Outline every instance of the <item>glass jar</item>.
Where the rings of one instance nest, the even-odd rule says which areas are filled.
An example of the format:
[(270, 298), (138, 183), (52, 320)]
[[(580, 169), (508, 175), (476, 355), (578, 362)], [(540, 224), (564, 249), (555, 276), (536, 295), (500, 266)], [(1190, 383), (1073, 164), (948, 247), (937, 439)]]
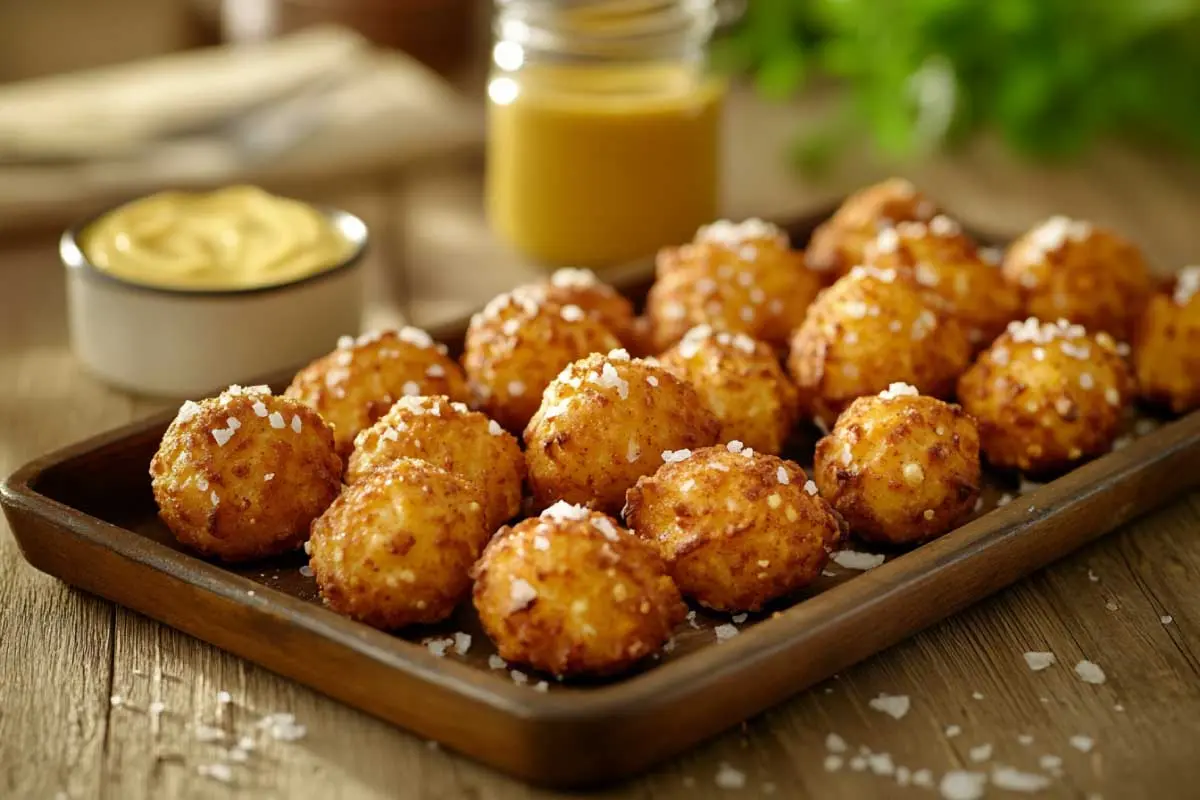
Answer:
[(651, 254), (659, 247), (689, 240), (699, 226), (712, 220), (718, 212), (721, 111), (725, 83), (707, 72), (707, 46), (717, 20), (716, 0), (498, 0), (489, 99), (487, 202), (492, 228), (524, 255), (547, 266), (570, 265), (597, 267)]

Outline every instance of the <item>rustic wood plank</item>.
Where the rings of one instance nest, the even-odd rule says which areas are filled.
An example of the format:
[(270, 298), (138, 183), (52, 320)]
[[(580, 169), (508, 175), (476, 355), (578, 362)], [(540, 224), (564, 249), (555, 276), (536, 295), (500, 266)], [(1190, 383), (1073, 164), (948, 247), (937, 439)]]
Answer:
[[(1032, 770), (1044, 753), (1062, 757), (1064, 774), (1047, 796), (1184, 797), (1200, 778), (1193, 754), (1200, 704), (1197, 700), (1200, 555), (1200, 498), (1193, 497), (1150, 516), (988, 601), (749, 722), (635, 782), (596, 793), (594, 797), (725, 797), (713, 780), (722, 761), (746, 774), (745, 795), (834, 798), (930, 796), (927, 790), (902, 792), (885, 776), (823, 769), (826, 733), (841, 734), (854, 752), (862, 744), (912, 769), (976, 768), (970, 748), (992, 743), (995, 760)], [(220, 797), (357, 798), (412, 797), (543, 798), (553, 794), (533, 790), (151, 621), (83, 595), (26, 568), (7, 535), (0, 538), (0, 776), (0, 795), (16, 797)], [(1180, 264), (1200, 250), (1188, 216), (1199, 195), (1171, 164), (1117, 152), (1097, 155), (1092, 165), (1050, 172), (1020, 167), (986, 144), (909, 171), (968, 221), (1016, 230), (1057, 209), (1114, 222), (1151, 249), (1162, 264)], [(65, 350), (61, 281), (49, 239), (3, 252), (0, 270), (0, 469), (10, 469), (29, 457), (160, 406), (112, 392), (80, 372)], [(398, 321), (406, 304), (416, 320), (429, 325), (537, 273), (491, 248), (479, 213), (477, 169), (444, 166), (417, 175), (392, 201), (378, 189), (358, 189), (334, 201), (368, 216), (374, 230), (396, 218), (396, 247), (379, 251), (372, 322)], [(222, 755), (216, 744), (197, 741), (197, 722), (243, 733), (263, 714), (291, 711), (310, 732), (293, 744), (264, 739), (244, 764), (235, 764), (231, 787), (196, 772)], [(787, 209), (826, 199), (846, 181), (875, 178), (884, 168), (868, 164), (821, 187), (797, 185), (793, 178), (760, 166), (746, 168), (747, 180), (769, 182), (762, 195)], [(867, 705), (880, 692), (911, 695), (913, 708), (903, 720), (892, 720)], [(1110, 680), (1100, 687), (1080, 683), (1071, 668), (1085, 656), (1104, 666)], [(1060, 663), (1044, 672), (1030, 673), (1020, 654), (1028, 649), (1054, 651)], [(1067, 741), (1080, 733), (1096, 738), (1096, 749), (1085, 755)], [(166, 707), (156, 726), (147, 711), (156, 700)], [(963, 728), (958, 737), (945, 736), (948, 724)], [(130, 705), (109, 706), (114, 692)], [(223, 711), (217, 692), (232, 695)], [(752, 193), (733, 200), (750, 206)]]
[[(53, 797), (62, 790), (74, 797), (96, 797), (101, 789), (102, 749), (110, 733), (107, 723), (112, 654), (113, 606), (76, 591), (25, 566), (10, 535), (0, 538), (0, 729), (0, 795), (7, 797)], [(6, 474), (34, 454), (66, 444), (97, 429), (129, 420), (129, 399), (105, 390), (80, 373), (66, 352), (62, 318), (53, 300), (63, 292), (60, 270), (44, 247), (10, 251), (0, 262), (0, 283), (5, 291), (0, 313), (0, 472)]]

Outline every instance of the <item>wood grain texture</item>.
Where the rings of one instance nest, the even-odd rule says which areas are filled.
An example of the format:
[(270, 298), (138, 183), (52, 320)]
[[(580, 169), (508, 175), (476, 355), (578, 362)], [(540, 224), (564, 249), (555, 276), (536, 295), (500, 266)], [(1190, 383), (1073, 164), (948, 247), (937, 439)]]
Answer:
[[(1169, 798), (1194, 796), (1200, 782), (1197, 636), (1200, 632), (1200, 498), (1192, 496), (1132, 525), (973, 608), (671, 762), (645, 778), (589, 796), (608, 798), (763, 796), (770, 785), (776, 796), (805, 798), (930, 797), (929, 790), (900, 790), (885, 776), (823, 769), (825, 733), (838, 732), (853, 749), (863, 744), (911, 768), (973, 768), (969, 748), (991, 743), (995, 760), (1032, 770), (1044, 753), (1062, 757), (1064, 774), (1042, 797)], [(10, 536), (0, 535), (0, 794), (17, 798), (224, 798), (549, 798), (550, 793), (533, 790), (169, 629), (65, 587), (21, 564)], [(1015, 165), (987, 142), (956, 155), (903, 170), (973, 225), (1010, 233), (1056, 210), (1112, 223), (1144, 245), (1162, 269), (1197, 259), (1200, 247), (1193, 221), (1200, 194), (1195, 166), (1104, 148), (1078, 166), (1050, 171)], [(61, 283), (50, 238), (0, 250), (0, 465), (5, 472), (41, 452), (142, 415), (157, 405), (109, 391), (79, 371), (66, 350)], [(483, 237), (475, 167), (429, 170), (397, 188), (375, 187), (364, 194), (365, 209), (337, 198), (379, 227), (387, 213), (397, 236), (377, 277), (381, 295), (374, 319), (391, 320), (405, 312), (424, 325), (457, 315), (498, 289), (537, 274), (512, 257), (496, 253)], [(751, 113), (742, 105), (733, 144), (757, 137), (758, 145), (731, 166), (730, 213), (789, 212), (815, 206), (892, 168), (853, 160), (820, 186), (797, 184), (778, 168), (773, 149), (804, 111), (770, 108)], [(223, 689), (233, 695), (232, 726), (240, 727), (271, 711), (292, 711), (310, 732), (296, 743), (268, 742), (235, 770), (232, 788), (196, 773), (220, 751), (196, 740), (191, 724), (219, 721), (216, 693)], [(159, 698), (167, 707), (156, 734), (146, 713), (108, 704), (114, 691), (148, 710), (156, 665), (162, 668)], [(898, 722), (867, 707), (879, 692), (911, 695), (914, 708)], [(1078, 682), (1069, 667), (1084, 655), (1102, 664), (1110, 680), (1100, 687)], [(746, 788), (739, 794), (718, 789), (713, 782), (722, 761), (746, 773)], [(1027, 649), (1052, 650), (1060, 664), (1032, 674), (1020, 656)], [(1067, 743), (1076, 733), (1095, 737), (1097, 747), (1086, 755)], [(956, 738), (943, 733), (953, 723), (963, 729)]]
[[(434, 658), (421, 644), (421, 631), (393, 636), (370, 630), (315, 605), (316, 587), (298, 571), (299, 558), (279, 558), (242, 566), (207, 564), (180, 548), (156, 516), (145, 467), (174, 412), (82, 442), (22, 470), (3, 487), (6, 509), (25, 558), (37, 568), (437, 741), (538, 784), (557, 786), (597, 785), (635, 774), (923, 629), (1187, 490), (1200, 482), (1200, 413), (1181, 419), (996, 510), (995, 500), (1003, 489), (988, 475), (981, 517), (866, 574), (833, 567), (788, 608), (744, 622), (737, 638), (717, 646), (712, 628), (728, 619), (703, 613), (675, 632), (676, 647), (651, 669), (600, 686), (552, 688), (547, 695), (519, 687), (485, 663), (493, 651), (468, 608), (440, 631), (467, 630), (479, 638), (468, 657)], [(612, 275), (618, 285), (642, 294), (654, 270), (645, 262)], [(824, 213), (787, 225), (795, 241), (805, 241)], [(229, 747), (246, 731), (210, 729), (209, 741)], [(447, 327), (451, 341), (461, 340), (467, 319)], [(164, 707), (156, 696), (150, 722), (157, 728)], [(805, 465), (812, 460), (803, 450), (789, 454)]]

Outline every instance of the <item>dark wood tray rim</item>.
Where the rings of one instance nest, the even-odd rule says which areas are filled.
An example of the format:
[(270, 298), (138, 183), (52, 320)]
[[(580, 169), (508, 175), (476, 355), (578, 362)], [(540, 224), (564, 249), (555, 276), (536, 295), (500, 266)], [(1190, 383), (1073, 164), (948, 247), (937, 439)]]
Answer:
[[(232, 601), (256, 606), (258, 613), (276, 616), (426, 682), (460, 693), (512, 716), (549, 722), (626, 713), (632, 706), (650, 714), (658, 706), (703, 693), (719, 682), (732, 662), (740, 673), (796, 637), (811, 633), (845, 613), (861, 613), (887, 604), (891, 595), (916, 588), (942, 567), (987, 557), (989, 552), (1034, 525), (1066, 513), (1116, 483), (1200, 445), (1200, 411), (1165, 425), (1131, 443), (1120, 453), (1101, 457), (937, 539), (763, 621), (733, 639), (610, 685), (603, 692), (569, 687), (554, 693), (535, 693), (500, 676), (490, 676), (464, 664), (431, 655), (426, 649), (229, 572), (214, 563), (176, 551), (139, 534), (82, 513), (37, 491), (42, 475), (57, 466), (130, 439), (159, 438), (176, 413), (164, 412), (50, 453), (23, 466), (0, 485), (0, 503), (49, 518), (64, 529), (135, 562)], [(481, 673), (490, 679), (485, 691), (477, 683)], [(1042, 567), (1053, 558), (1029, 566), (1024, 574)], [(948, 616), (958, 608), (943, 608), (937, 619)], [(883, 595), (871, 587), (884, 583), (889, 589)], [(1086, 538), (1096, 538), (1119, 523)]]
[[(564, 686), (544, 694), (513, 683), (506, 672), (492, 672), (434, 656), (424, 646), (376, 630), (57, 501), (45, 490), (58, 470), (98, 463), (135, 445), (152, 450), (175, 413), (166, 412), (63, 448), (24, 465), (0, 485), (0, 500), (24, 556), (33, 565), (366, 710), (535, 783), (569, 788), (608, 782), (636, 773), (935, 623), (1200, 484), (1200, 411), (1168, 424), (937, 539), (745, 628), (734, 638), (667, 661), (616, 682), (590, 686)], [(396, 687), (397, 700), (371, 705), (362, 693), (330, 681), (290, 649), (265, 647), (201, 614), (164, 609), (127, 587), (104, 582), (119, 572), (122, 576), (152, 578), (160, 591), (197, 590), (204, 594), (191, 599), (209, 613), (245, 612), (238, 621), (279, 634), (303, 633), (309, 646), (360, 670), (369, 684)], [(419, 691), (440, 696), (429, 702), (473, 714), (495, 730), (489, 733), (450, 726), (396, 704)], [(605, 280), (637, 300), (654, 270), (646, 261), (605, 271)], [(54, 553), (33, 536), (69, 537), (81, 552), (104, 556), (106, 580), (96, 579), (73, 562), (81, 553), (65, 550), (66, 539), (52, 539)], [(466, 319), (429, 328), (431, 335), (455, 349), (461, 345)], [(784, 224), (793, 233), (808, 233), (828, 210)]]

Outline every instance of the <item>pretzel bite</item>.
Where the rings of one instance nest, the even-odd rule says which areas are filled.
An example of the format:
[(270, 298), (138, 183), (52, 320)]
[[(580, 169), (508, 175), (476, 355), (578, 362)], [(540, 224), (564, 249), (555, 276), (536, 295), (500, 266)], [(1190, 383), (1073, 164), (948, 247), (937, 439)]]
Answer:
[(846, 199), (834, 215), (814, 231), (806, 252), (809, 268), (827, 274), (831, 281), (848, 272), (852, 267), (864, 263), (864, 248), (882, 229), (903, 221), (927, 222), (933, 218), (938, 210), (935, 204), (918, 191), (911, 182), (898, 178), (892, 178), (854, 193)]
[(475, 405), (510, 431), (520, 432), (538, 408), (544, 389), (565, 366), (593, 352), (607, 352), (621, 345), (614, 334), (576, 305), (559, 306), (546, 301), (540, 292), (521, 288), (494, 298), (482, 311), (473, 317), (467, 332), (463, 360)]
[(1084, 326), (1090, 333), (1105, 331), (1123, 342), (1128, 339), (1152, 289), (1146, 262), (1139, 248), (1113, 232), (1084, 222), (1057, 216), (1032, 229), (1010, 246), (1003, 264), (1003, 275), (1020, 293), (1025, 314), (1042, 319), (1065, 319)]
[(680, 380), (665, 369), (642, 360), (630, 359), (624, 350), (615, 350), (606, 355), (595, 354), (569, 365), (547, 389), (541, 405), (524, 432), (529, 480), (535, 506), (543, 508), (560, 499), (616, 514), (622, 509), (626, 491), (640, 477), (658, 469), (663, 451), (706, 446), (716, 442), (720, 425), (692, 386)]
[(336, 452), (332, 431), (315, 411), (294, 400), (273, 396), (266, 386), (244, 388), (234, 385), (214, 399), (185, 403), (167, 430), (150, 465), (152, 488), (161, 518), (179, 541), (203, 554), (232, 562), (261, 558), (296, 549), (307, 537), (310, 523), (328, 507), (340, 490), (341, 461)]
[(690, 268), (710, 261), (716, 249), (725, 249), (737, 253), (745, 248), (746, 259), (795, 267), (804, 265), (802, 253), (792, 251), (787, 233), (775, 224), (756, 218), (751, 218), (738, 223), (727, 220), (721, 220), (699, 227), (691, 243), (676, 247), (667, 247), (660, 250), (656, 258), (656, 273), (659, 278), (673, 271)]
[(428, 462), (462, 478), (477, 492), (483, 505), (488, 530), (493, 531), (516, 515), (520, 509), (525, 462), (517, 440), (497, 423), (459, 403), (443, 397), (403, 397), (373, 426), (359, 434), (344, 477), (347, 484), (358, 483), (374, 470), (399, 458), (414, 458)]
[(485, 526), (485, 515), (474, 488), (463, 479), (424, 461), (403, 457), (378, 468), (357, 483), (346, 488), (325, 513), (313, 523), (309, 544), (310, 564), (325, 604), (334, 611), (388, 631), (414, 624), (432, 624), (447, 618), (471, 587), (469, 572), (491, 533)]
[(798, 591), (818, 576), (826, 563), (829, 550), (839, 544), (843, 534), (838, 519), (799, 466), (771, 455), (757, 454), (737, 440), (728, 445), (663, 453), (664, 464), (651, 476), (641, 478), (628, 494), (625, 516), (632, 530), (657, 547), (681, 591), (704, 606), (723, 611), (755, 611), (774, 599)]
[(896, 382), (910, 383), (923, 392), (940, 398), (951, 395), (956, 378), (968, 365), (971, 347), (958, 322), (931, 307), (916, 289), (898, 278), (895, 270), (858, 266), (822, 293), (811, 308), (803, 324), (793, 335), (787, 366), (800, 391), (801, 400), (820, 421), (828, 425), (857, 397), (876, 394)]
[(356, 339), (342, 336), (333, 352), (313, 362), (296, 374), (285, 394), (315, 409), (333, 428), (339, 454), (346, 458), (352, 450), (355, 437), (385, 413), (400, 396), (445, 395), (460, 402), (467, 399), (466, 383), (461, 369), (447, 354), (445, 346), (437, 343), (423, 330), (407, 326), (398, 330), (388, 330), (365, 334)]
[(620, 339), (625, 346), (629, 346), (633, 337), (634, 313), (632, 303), (611, 286), (599, 280), (592, 270), (578, 268), (563, 268), (556, 270), (545, 282), (529, 285), (528, 289), (541, 294), (545, 301), (561, 307), (571, 305), (576, 306), (595, 319)]
[(929, 222), (903, 222), (892, 228), (885, 228), (863, 246), (864, 263), (881, 268), (894, 268), (899, 275), (918, 287), (929, 302), (957, 320), (975, 349), (982, 349), (1004, 330), (1007, 323), (1019, 317), (1021, 304), (1017, 291), (1005, 281), (999, 270), (984, 261), (975, 242), (965, 235), (957, 222), (943, 215), (937, 215)]
[(853, 533), (866, 540), (902, 544), (928, 540), (946, 533), (971, 514), (979, 492), (981, 478), (979, 434), (975, 423), (959, 406), (920, 395), (914, 387), (898, 382), (876, 396), (856, 399), (839, 418), (831, 433), (817, 442), (813, 476), (822, 496), (843, 516)]
[(1121, 354), (1128, 349), (1117, 345), (1108, 333), (1087, 334), (1082, 326), (1066, 322), (1043, 323), (1033, 318), (1013, 323), (958, 381), (958, 398), (964, 409), (977, 420), (983, 452), (993, 466), (1010, 467), (1037, 474), (1058, 472), (1086, 458), (1108, 451), (1119, 428), (1123, 410), (1134, 393), (1133, 377)]
[(1140, 321), (1134, 338), (1133, 351), (1137, 380), (1142, 396), (1150, 402), (1166, 406), (1179, 415), (1200, 406), (1200, 266), (1189, 266), (1178, 272), (1170, 292), (1157, 293), (1152, 297)]
[(740, 224), (721, 222), (702, 228), (693, 243), (660, 251), (657, 261), (658, 278), (648, 294), (646, 312), (651, 321), (653, 346), (658, 353), (672, 345), (694, 326), (704, 323), (717, 330), (741, 333), (783, 347), (791, 330), (798, 326), (820, 287), (820, 278), (806, 268), (803, 254), (789, 248), (786, 235), (774, 226), (753, 219)]
[(721, 425), (718, 441), (740, 440), (756, 450), (773, 454), (780, 453), (797, 420), (799, 411), (797, 393), (770, 347), (745, 335), (714, 331), (706, 324), (692, 329), (677, 345), (659, 358), (660, 365), (693, 386), (716, 416)]
[(687, 612), (679, 593), (655, 551), (608, 516), (560, 501), (536, 518), (527, 519), (511, 528), (502, 528), (486, 549), (475, 569), (474, 604), (482, 625), (503, 659), (559, 676), (606, 675), (620, 672), (660, 649)]

